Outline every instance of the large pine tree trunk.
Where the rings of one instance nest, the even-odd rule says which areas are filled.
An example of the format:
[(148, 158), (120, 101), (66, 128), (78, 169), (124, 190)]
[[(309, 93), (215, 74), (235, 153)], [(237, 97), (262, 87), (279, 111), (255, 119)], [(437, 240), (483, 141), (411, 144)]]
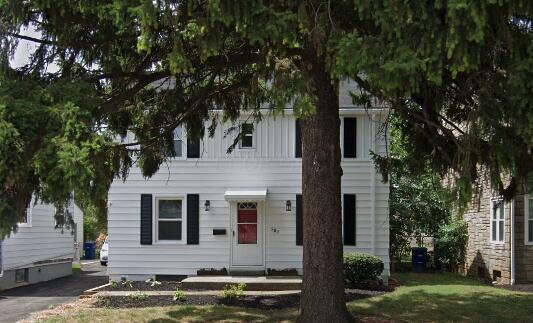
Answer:
[(309, 73), (314, 85), (318, 99), (316, 103), (316, 113), (312, 116), (301, 120), (303, 150), (302, 154), (303, 170), (303, 283), (299, 322), (347, 322), (352, 320), (347, 310), (345, 302), (342, 256), (341, 185), (342, 170), (340, 164), (341, 157), (340, 146), (340, 125), (338, 99), (338, 85), (331, 80), (324, 67), (319, 64), (309, 64), (310, 69)]

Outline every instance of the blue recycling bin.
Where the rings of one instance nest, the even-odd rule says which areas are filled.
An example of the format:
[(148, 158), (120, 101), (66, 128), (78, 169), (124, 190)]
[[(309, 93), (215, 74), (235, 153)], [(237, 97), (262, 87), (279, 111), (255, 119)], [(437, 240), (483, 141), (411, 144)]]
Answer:
[(95, 255), (96, 243), (94, 242), (85, 242), (84, 245), (84, 252), (85, 256), (84, 258), (89, 260), (94, 259), (95, 259)]
[(425, 272), (427, 267), (428, 257), (428, 253), (427, 248), (421, 247), (413, 247), (412, 250), (412, 268), (413, 272)]

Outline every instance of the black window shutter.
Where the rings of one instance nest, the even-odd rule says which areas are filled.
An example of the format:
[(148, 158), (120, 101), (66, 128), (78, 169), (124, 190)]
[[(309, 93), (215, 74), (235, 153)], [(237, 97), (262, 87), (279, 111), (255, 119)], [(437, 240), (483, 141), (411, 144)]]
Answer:
[(297, 158), (301, 158), (302, 156), (302, 148), (301, 133), (301, 129), (300, 122), (297, 118), (295, 121), (295, 157)]
[(296, 245), (303, 245), (303, 209), (302, 196), (303, 195), (300, 194), (296, 195)]
[(141, 194), (141, 207), (140, 214), (141, 212), (140, 227), (140, 241), (141, 245), (151, 245), (152, 243), (152, 195), (150, 194)]
[(191, 245), (195, 245), (199, 244), (199, 194), (187, 194), (187, 244)]
[(193, 139), (195, 140), (188, 139), (187, 142), (187, 158), (199, 158), (200, 156), (200, 139)]
[(344, 158), (356, 158), (356, 129), (357, 119), (353, 117), (344, 118)]
[(344, 245), (349, 245), (356, 246), (356, 195), (352, 194), (344, 194), (343, 217), (343, 221), (344, 229), (343, 227), (344, 239)]

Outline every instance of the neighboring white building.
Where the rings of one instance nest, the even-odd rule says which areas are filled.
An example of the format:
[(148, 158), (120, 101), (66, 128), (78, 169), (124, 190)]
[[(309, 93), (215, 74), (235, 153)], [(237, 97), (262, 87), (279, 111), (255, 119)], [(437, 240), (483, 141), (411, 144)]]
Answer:
[[(145, 179), (137, 167), (132, 168), (126, 181), (116, 180), (110, 187), (108, 217), (109, 249), (108, 272), (111, 280), (119, 280), (124, 277), (133, 280), (175, 275), (196, 275), (199, 269), (226, 269), (230, 272), (248, 270), (257, 272), (269, 269), (297, 269), (301, 274), (302, 266), (301, 223), (302, 163), (299, 157), (299, 140), (298, 127), (291, 110), (285, 110), (284, 116), (266, 117), (252, 127), (244, 125), (245, 135), (231, 154), (225, 153), (235, 137), (234, 133), (225, 137), (230, 124), (224, 124), (218, 127), (213, 138), (206, 137), (200, 142), (188, 144), (181, 127), (176, 130), (175, 144), (180, 156), (163, 165), (153, 177)], [(386, 151), (386, 140), (381, 127), (388, 113), (386, 109), (372, 109), (368, 111), (352, 106), (348, 95), (340, 97), (342, 168), (342, 198), (345, 248), (346, 252), (363, 252), (379, 256), (385, 263), (384, 279), (389, 276), (389, 187), (376, 170), (369, 154), (370, 149), (383, 155)], [(250, 122), (243, 116), (241, 123)]]
[[(0, 290), (16, 287), (66, 276), (72, 274), (72, 263), (75, 252), (75, 234), (69, 229), (55, 228), (54, 207), (50, 205), (34, 204), (26, 210), (25, 222), (18, 224), (18, 231), (0, 241)], [(75, 219), (77, 227), (83, 227), (82, 216)]]

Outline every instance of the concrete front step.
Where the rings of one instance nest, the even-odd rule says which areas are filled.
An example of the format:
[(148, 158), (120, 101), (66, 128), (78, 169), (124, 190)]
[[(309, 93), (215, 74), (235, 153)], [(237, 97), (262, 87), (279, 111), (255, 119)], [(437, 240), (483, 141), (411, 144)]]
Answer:
[(276, 291), (297, 290), (301, 290), (302, 282), (300, 277), (268, 277), (264, 276), (256, 277), (234, 276), (194, 276), (182, 280), (181, 285), (181, 289), (198, 290), (223, 290), (228, 285), (236, 285), (240, 283), (246, 283), (246, 291)]

